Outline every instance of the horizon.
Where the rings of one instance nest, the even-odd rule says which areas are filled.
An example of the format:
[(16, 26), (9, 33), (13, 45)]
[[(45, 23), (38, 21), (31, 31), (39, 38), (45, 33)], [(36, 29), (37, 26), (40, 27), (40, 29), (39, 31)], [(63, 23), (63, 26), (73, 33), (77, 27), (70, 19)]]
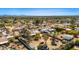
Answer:
[(0, 16), (79, 16), (79, 8), (0, 8)]

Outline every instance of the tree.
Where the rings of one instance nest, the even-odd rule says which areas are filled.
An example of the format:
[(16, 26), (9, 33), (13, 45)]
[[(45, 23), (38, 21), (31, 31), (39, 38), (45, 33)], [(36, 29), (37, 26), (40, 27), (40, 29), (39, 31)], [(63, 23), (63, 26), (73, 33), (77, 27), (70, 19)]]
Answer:
[(67, 31), (67, 34), (74, 35), (78, 35), (79, 33), (79, 31), (73, 30), (69, 31)]
[(73, 48), (74, 47), (74, 43), (72, 42), (67, 42), (67, 44), (62, 48), (65, 50), (69, 50)]
[(75, 42), (75, 45), (78, 46), (79, 46), (79, 40), (78, 38)]
[(55, 28), (57, 32), (59, 32), (63, 31), (63, 28), (57, 28), (59, 27)]
[(38, 33), (34, 36), (34, 40), (38, 41), (36, 40), (40, 39), (40, 34)]

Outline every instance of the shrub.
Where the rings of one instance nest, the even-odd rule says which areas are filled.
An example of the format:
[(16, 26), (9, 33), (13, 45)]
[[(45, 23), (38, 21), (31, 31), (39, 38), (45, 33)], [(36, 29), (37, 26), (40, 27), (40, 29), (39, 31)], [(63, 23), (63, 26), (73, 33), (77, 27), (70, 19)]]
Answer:
[(63, 49), (65, 50), (69, 50), (73, 48), (74, 44), (73, 46), (73, 42), (69, 43), (67, 43)]
[(76, 46), (79, 46), (79, 40), (76, 40), (75, 43)]
[(59, 27), (55, 28), (57, 32), (59, 32), (63, 31), (63, 28), (57, 28)]
[(69, 31), (67, 31), (67, 34), (74, 35), (78, 35), (79, 33), (79, 31), (73, 30)]
[(40, 34), (36, 34), (34, 37), (34, 38), (36, 41), (40, 38)]

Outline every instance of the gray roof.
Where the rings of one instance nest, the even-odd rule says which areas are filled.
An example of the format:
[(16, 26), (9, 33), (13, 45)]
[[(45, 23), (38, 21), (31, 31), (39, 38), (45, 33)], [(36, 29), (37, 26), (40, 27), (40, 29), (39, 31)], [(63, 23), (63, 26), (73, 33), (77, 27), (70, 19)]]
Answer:
[(77, 28), (74, 29), (78, 31), (79, 31), (79, 27)]
[(73, 35), (65, 35), (67, 34), (63, 35), (63, 39), (67, 40), (71, 40), (73, 37)]

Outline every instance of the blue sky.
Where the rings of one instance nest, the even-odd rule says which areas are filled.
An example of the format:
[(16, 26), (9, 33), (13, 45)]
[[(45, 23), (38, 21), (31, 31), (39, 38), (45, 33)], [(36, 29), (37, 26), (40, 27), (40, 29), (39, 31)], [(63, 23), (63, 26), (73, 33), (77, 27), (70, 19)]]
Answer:
[(0, 15), (15, 15), (19, 16), (20, 15), (33, 16), (66, 16), (64, 15), (68, 16), (77, 15), (78, 17), (79, 13), (79, 8), (0, 8)]

